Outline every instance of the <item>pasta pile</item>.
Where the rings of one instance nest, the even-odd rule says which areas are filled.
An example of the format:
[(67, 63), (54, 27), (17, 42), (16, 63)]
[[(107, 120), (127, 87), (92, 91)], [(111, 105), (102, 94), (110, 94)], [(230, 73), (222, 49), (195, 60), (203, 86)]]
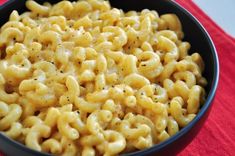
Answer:
[(30, 0), (25, 3), (29, 11), (19, 15), (17, 11), (12, 12), (7, 23), (2, 26), (0, 30), (0, 132), (24, 144), (32, 149), (57, 155), (72, 156), (78, 155), (87, 156), (101, 155), (110, 156), (148, 148), (165, 140), (174, 135), (194, 119), (205, 99), (205, 87), (207, 83), (206, 79), (202, 76), (204, 65), (202, 58), (198, 53), (188, 54), (191, 44), (182, 40), (184, 36), (180, 21), (175, 14), (166, 14), (159, 16), (157, 12), (145, 9), (140, 12), (133, 11), (125, 12), (119, 9), (111, 7), (108, 1), (98, 0), (81, 0), (76, 2), (62, 1), (56, 4), (45, 3), (42, 5)]

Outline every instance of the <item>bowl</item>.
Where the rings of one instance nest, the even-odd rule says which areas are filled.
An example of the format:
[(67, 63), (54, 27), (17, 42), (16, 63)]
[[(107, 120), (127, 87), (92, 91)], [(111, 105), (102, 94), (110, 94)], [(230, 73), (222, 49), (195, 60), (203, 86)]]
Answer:
[[(197, 19), (191, 14), (183, 8), (173, 1), (167, 0), (158, 0), (157, 2), (153, 0), (110, 0), (112, 6), (123, 9), (124, 11), (133, 10), (139, 11), (146, 8), (158, 11), (159, 14), (170, 13), (175, 13), (179, 17), (182, 24), (185, 35), (184, 40), (190, 42), (191, 46), (190, 52), (199, 52), (205, 62), (205, 66), (204, 77), (208, 80), (208, 84), (205, 89), (206, 89), (207, 95), (206, 100), (204, 104), (201, 108), (194, 120), (185, 127), (181, 129), (178, 133), (167, 140), (150, 148), (132, 153), (124, 154), (126, 156), (131, 156), (136, 155), (140, 156), (149, 155), (175, 155), (188, 145), (196, 136), (202, 127), (210, 112), (215, 94), (217, 88), (219, 76), (219, 65), (217, 53), (213, 43), (209, 35)], [(42, 156), (49, 156), (50, 154), (43, 153), (30, 149), (23, 145), (7, 137), (0, 133), (0, 151), (4, 152), (7, 155)], [(10, 0), (6, 3), (0, 7), (0, 15), (1, 13), (0, 25), (6, 22), (12, 10), (18, 10), (20, 13), (26, 10), (25, 5), (25, 0), (17, 1), (19, 0)], [(45, 0), (54, 3), (58, 1), (50, 0)], [(38, 0), (38, 2), (43, 2), (43, 0)]]

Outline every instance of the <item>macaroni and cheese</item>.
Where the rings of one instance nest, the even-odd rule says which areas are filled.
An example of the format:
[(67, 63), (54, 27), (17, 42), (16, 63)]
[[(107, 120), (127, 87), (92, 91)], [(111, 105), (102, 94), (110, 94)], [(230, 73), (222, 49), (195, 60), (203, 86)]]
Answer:
[(190, 43), (183, 41), (184, 34), (179, 18), (174, 14), (159, 15), (156, 11), (145, 9), (140, 12), (133, 11), (125, 12), (123, 10), (111, 7), (108, 1), (98, 0), (80, 0), (76, 2), (62, 1), (53, 5), (47, 2), (40, 4), (32, 0), (27, 0), (26, 7), (30, 10), (20, 15), (15, 9), (9, 17), (9, 21), (0, 28), (0, 132), (24, 144), (32, 149), (57, 155), (72, 156), (78, 155), (87, 156), (103, 155), (110, 156), (145, 149), (168, 139), (194, 119), (205, 99), (205, 88), (207, 81), (202, 75), (204, 68), (203, 58), (196, 52), (189, 55)]

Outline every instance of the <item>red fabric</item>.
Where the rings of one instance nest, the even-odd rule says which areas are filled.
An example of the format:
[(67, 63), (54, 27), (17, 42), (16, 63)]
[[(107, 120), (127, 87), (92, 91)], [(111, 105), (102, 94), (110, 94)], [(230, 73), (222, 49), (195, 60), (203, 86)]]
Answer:
[[(6, 2), (9, 0), (0, 0), (0, 6)], [(1, 155), (0, 154), (0, 156), (1, 156)]]
[(202, 23), (209, 33), (213, 40), (217, 50), (219, 58), (220, 64), (220, 77), (219, 84), (213, 106), (210, 114), (205, 124), (199, 133), (196, 137), (178, 156), (235, 156), (235, 115), (232, 113), (235, 112), (235, 104), (234, 106), (235, 98), (235, 94), (232, 92), (235, 91), (235, 88), (233, 76), (235, 76), (235, 39), (227, 34), (219, 27), (206, 15), (190, 0), (176, 0), (179, 4), (188, 10)]
[[(233, 76), (235, 76), (235, 61), (235, 38), (228, 35), (219, 27), (203, 12), (190, 0), (177, 0), (177, 2), (192, 13), (205, 27), (211, 36), (215, 44), (216, 48), (218, 52), (220, 64), (220, 76), (219, 85), (212, 110), (205, 124), (199, 133), (196, 137), (178, 156), (235, 156), (235, 115), (232, 114), (235, 112), (235, 95), (232, 91), (235, 91), (235, 87), (234, 83)], [(0, 0), (0, 6), (5, 0)], [(1, 154), (0, 152), (0, 156), (4, 156)]]

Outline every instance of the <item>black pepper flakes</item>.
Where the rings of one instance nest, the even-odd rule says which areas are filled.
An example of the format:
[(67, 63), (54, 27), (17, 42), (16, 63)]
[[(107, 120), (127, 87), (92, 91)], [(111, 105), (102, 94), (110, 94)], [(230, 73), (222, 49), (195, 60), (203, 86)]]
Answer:
[(35, 111), (34, 114), (35, 116), (39, 115), (40, 111)]

